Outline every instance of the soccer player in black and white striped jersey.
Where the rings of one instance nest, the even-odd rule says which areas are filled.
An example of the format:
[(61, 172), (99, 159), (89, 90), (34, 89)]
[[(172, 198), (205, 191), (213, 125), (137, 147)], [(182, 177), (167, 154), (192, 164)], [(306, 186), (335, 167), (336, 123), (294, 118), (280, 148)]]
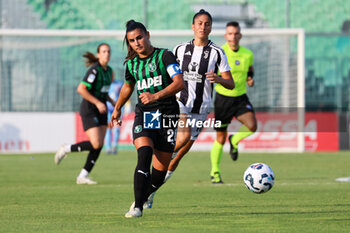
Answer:
[[(182, 43), (175, 47), (173, 51), (180, 65), (183, 75), (185, 87), (181, 92), (177, 93), (177, 97), (180, 108), (180, 121), (186, 122), (191, 121), (205, 121), (209, 112), (212, 101), (212, 93), (214, 83), (219, 83), (227, 89), (233, 89), (235, 85), (231, 74), (226, 55), (222, 49), (209, 40), (209, 36), (212, 26), (212, 17), (208, 12), (202, 9), (193, 16), (192, 29), (194, 32), (194, 39), (188, 42)], [(170, 163), (165, 182), (170, 178), (184, 155), (189, 151), (202, 129), (202, 127), (196, 127), (196, 123), (190, 130), (187, 126), (182, 128), (178, 123), (176, 142), (172, 161)], [(153, 202), (153, 194), (148, 199), (149, 204)], [(217, 75), (218, 70), (222, 75)]]

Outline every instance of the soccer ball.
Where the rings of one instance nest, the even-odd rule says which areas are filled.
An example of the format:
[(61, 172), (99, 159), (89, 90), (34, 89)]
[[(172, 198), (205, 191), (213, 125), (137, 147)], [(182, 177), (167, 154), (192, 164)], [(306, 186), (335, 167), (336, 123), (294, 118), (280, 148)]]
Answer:
[(255, 163), (251, 165), (246, 169), (246, 170), (243, 177), (244, 182), (247, 188), (253, 192), (258, 194), (267, 192), (268, 191), (273, 187), (275, 178), (274, 174), (271, 168), (267, 165), (263, 163)]

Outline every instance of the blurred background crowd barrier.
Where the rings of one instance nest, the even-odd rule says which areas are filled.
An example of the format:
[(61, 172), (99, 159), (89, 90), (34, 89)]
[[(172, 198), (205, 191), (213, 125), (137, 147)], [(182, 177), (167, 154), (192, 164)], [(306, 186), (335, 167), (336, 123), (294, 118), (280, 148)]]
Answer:
[[(111, 44), (112, 54), (110, 65), (114, 70), (116, 79), (124, 80), (124, 68), (123, 63), (126, 52), (123, 42), (126, 21), (133, 19), (143, 22), (151, 32), (152, 42), (155, 46), (171, 49), (178, 43), (189, 40), (193, 37), (190, 30), (194, 13), (203, 8), (213, 15), (213, 31), (218, 32), (209, 37), (220, 46), (224, 43), (223, 31), (227, 22), (234, 20), (240, 22), (243, 32), (242, 44), (253, 51), (255, 58), (254, 62), (256, 86), (247, 92), (257, 112), (273, 112), (296, 113), (301, 106), (305, 112), (330, 112), (336, 115), (335, 127), (322, 133), (336, 133), (337, 149), (349, 149), (350, 63), (350, 1), (334, 0), (184, 0), (171, 1), (161, 0), (156, 1), (138, 0), (131, 1), (109, 0), (0, 0), (0, 124), (0, 152), (9, 140), (4, 125), (3, 113), (27, 112), (32, 113), (74, 113), (78, 111), (81, 98), (76, 92), (76, 88), (86, 72), (82, 56), (85, 51), (95, 52), (97, 45), (102, 42)], [(298, 85), (298, 42), (298, 34), (259, 35), (254, 33), (263, 29), (300, 29), (304, 31), (303, 71), (304, 87), (302, 93), (303, 105), (298, 104), (298, 99), (301, 95)], [(46, 34), (54, 30), (69, 30), (70, 34)], [(315, 127), (310, 131), (317, 131), (321, 127)], [(181, 30), (182, 34), (176, 35), (176, 30)], [(46, 35), (36, 34), (39, 30)], [(323, 119), (319, 125), (327, 123)], [(132, 102), (137, 101), (133, 95)]]

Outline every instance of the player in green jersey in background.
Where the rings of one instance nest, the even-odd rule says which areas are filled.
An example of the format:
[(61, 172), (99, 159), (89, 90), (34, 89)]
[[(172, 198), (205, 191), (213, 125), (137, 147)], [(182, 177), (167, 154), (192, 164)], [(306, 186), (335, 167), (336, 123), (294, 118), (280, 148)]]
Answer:
[(226, 42), (222, 47), (226, 54), (230, 66), (233, 79), (235, 84), (235, 88), (231, 90), (224, 87), (218, 83), (215, 88), (216, 92), (216, 96), (214, 104), (215, 110), (215, 120), (221, 120), (221, 128), (215, 128), (217, 133), (215, 141), (211, 151), (211, 179), (212, 183), (223, 183), (221, 178), (220, 165), (224, 145), (227, 135), (227, 128), (234, 116), (243, 124), (237, 133), (229, 136), (231, 158), (235, 161), (238, 157), (238, 143), (243, 139), (254, 133), (257, 129), (257, 123), (253, 107), (246, 94), (246, 82), (250, 88), (254, 85), (253, 53), (248, 49), (239, 45), (242, 36), (240, 27), (238, 22), (229, 22), (226, 26), (226, 31), (225, 36)]
[(97, 47), (97, 52), (96, 56), (90, 52), (86, 52), (83, 56), (86, 60), (86, 66), (90, 67), (86, 73), (84, 78), (80, 83), (76, 91), (83, 97), (80, 107), (80, 113), (82, 120), (84, 130), (89, 139), (89, 140), (80, 142), (73, 144), (65, 144), (61, 146), (55, 155), (54, 160), (57, 165), (65, 158), (68, 153), (73, 152), (89, 151), (85, 164), (80, 173), (76, 179), (76, 184), (87, 184), (92, 185), (97, 183), (88, 176), (96, 163), (101, 151), (103, 145), (107, 127), (107, 109), (106, 102), (109, 101), (114, 107), (115, 103), (109, 96), (108, 92), (110, 85), (113, 80), (113, 72), (111, 68), (108, 64), (110, 60), (111, 50), (109, 44), (103, 43)]

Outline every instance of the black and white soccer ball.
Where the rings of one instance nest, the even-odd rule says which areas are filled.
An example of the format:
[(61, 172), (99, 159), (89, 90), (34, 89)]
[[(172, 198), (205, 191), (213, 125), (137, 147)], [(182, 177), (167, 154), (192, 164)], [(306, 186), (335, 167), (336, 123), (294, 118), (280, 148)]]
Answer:
[(246, 186), (252, 192), (260, 194), (261, 193), (265, 193), (270, 190), (273, 186), (274, 185), (275, 177), (273, 172), (271, 168), (267, 165), (263, 163), (254, 163), (248, 167), (244, 173), (243, 179)]

